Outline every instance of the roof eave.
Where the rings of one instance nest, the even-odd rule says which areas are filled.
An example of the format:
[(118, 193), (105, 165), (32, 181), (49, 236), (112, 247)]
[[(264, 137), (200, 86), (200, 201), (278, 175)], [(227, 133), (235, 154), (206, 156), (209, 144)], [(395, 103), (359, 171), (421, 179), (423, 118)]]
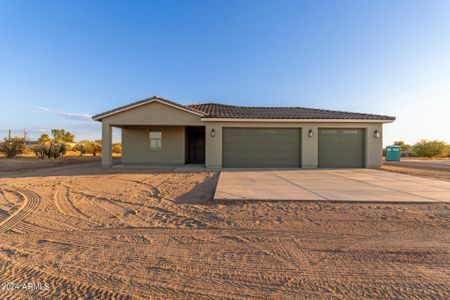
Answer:
[(213, 118), (203, 117), (200, 121), (209, 122), (284, 122), (282, 123), (290, 122), (294, 122), (311, 123), (315, 122), (330, 123), (334, 122), (337, 123), (391, 123), (395, 121), (395, 117), (394, 119), (271, 119), (249, 118)]

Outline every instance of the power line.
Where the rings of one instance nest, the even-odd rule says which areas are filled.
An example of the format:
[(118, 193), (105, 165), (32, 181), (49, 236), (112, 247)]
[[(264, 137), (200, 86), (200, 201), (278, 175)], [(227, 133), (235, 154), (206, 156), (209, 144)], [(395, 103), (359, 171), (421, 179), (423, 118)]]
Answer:
[(441, 90), (437, 92), (428, 94), (427, 95), (412, 99), (406, 102), (401, 103), (397, 105), (395, 105), (385, 108), (385, 110), (389, 110), (395, 108), (396, 108), (413, 103), (427, 98), (433, 96), (445, 93), (450, 91), (450, 88), (446, 88), (448, 89)]
[(443, 73), (429, 78), (423, 81), (418, 82), (414, 84), (408, 86), (395, 91), (380, 98), (375, 100), (369, 101), (365, 103), (359, 104), (353, 107), (354, 108), (363, 107), (361, 106), (366, 106), (373, 103), (383, 101), (395, 95), (399, 94), (403, 92), (433, 81), (441, 78), (446, 76), (450, 74), (450, 71)]

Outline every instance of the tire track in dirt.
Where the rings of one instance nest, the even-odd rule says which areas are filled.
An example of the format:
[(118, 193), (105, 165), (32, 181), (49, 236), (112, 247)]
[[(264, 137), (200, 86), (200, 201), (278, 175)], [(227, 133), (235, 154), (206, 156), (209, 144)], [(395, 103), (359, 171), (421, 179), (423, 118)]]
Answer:
[(20, 209), (16, 211), (9, 217), (7, 219), (0, 223), (0, 234), (3, 234), (10, 230), (17, 225), (20, 221), (24, 219), (34, 211), (35, 211), (39, 204), (41, 200), (40, 196), (36, 193), (30, 190), (24, 190), (13, 191), (22, 197), (23, 203)]
[(66, 221), (70, 227), (79, 228), (81, 229), (79, 225), (80, 221), (87, 223), (88, 227), (91, 226), (95, 226), (99, 224), (96, 222), (82, 212), (72, 203), (70, 194), (70, 190), (67, 188), (57, 188), (54, 194), (54, 201), (55, 205), (59, 212), (66, 216)]
[(100, 197), (96, 196), (80, 191), (73, 190), (69, 191), (79, 199), (86, 199), (90, 200), (92, 204), (104, 211), (108, 213), (107, 214), (116, 218), (124, 225), (129, 225), (131, 221), (124, 218), (129, 217), (135, 224), (139, 222), (139, 226), (146, 225), (148, 222), (141, 217), (136, 215), (134, 211), (127, 208), (126, 205), (129, 205), (129, 203), (124, 201), (119, 201), (111, 199), (104, 197)]
[(46, 227), (32, 223), (28, 222), (29, 221), (22, 220), (22, 221), (18, 223), (16, 227), (14, 227), (14, 230), (19, 231), (22, 233), (27, 233), (46, 232), (50, 232), (53, 230), (50, 228)]
[[(95, 201), (95, 204), (108, 211), (100, 202), (107, 202), (112, 205), (113, 205), (122, 210), (127, 210), (122, 205), (132, 206), (149, 210), (151, 212), (145, 212), (145, 215), (151, 217), (152, 220), (160, 224), (169, 225), (173, 225), (177, 227), (198, 228), (215, 227), (212, 223), (205, 220), (200, 220), (192, 215), (188, 214), (184, 210), (180, 209), (174, 204), (162, 197), (156, 201), (151, 197), (151, 204), (145, 204), (129, 202), (118, 199), (111, 199), (100, 197), (84, 192), (72, 190), (72, 193)], [(135, 217), (146, 224), (149, 222), (135, 215)], [(111, 210), (109, 210), (110, 214)]]
[[(173, 179), (172, 174), (160, 174), (156, 177), (155, 174), (149, 174), (148, 178), (144, 179), (126, 179), (117, 177), (113, 179), (121, 181), (128, 182), (144, 188), (140, 196), (144, 198), (146, 203), (132, 203), (117, 199), (110, 199), (110, 201), (119, 202), (130, 205), (146, 205), (146, 208), (152, 210), (151, 215), (154, 220), (159, 224), (174, 225), (178, 227), (195, 228), (221, 228), (227, 221), (220, 217), (216, 216), (213, 210), (209, 210), (204, 205), (200, 208), (193, 205), (184, 205), (176, 204), (167, 187), (172, 186), (178, 181)], [(186, 173), (184, 179), (188, 179), (196, 174)], [(94, 194), (89, 196), (95, 198)], [(152, 201), (147, 204), (148, 200)]]

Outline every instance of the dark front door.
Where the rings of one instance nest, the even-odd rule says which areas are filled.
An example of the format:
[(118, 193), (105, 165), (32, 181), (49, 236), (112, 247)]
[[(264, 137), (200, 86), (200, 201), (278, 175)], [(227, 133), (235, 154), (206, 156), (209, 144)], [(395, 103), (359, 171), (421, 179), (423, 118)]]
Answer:
[(187, 162), (190, 163), (205, 164), (205, 127), (187, 127), (187, 147), (188, 151), (187, 156), (188, 157)]

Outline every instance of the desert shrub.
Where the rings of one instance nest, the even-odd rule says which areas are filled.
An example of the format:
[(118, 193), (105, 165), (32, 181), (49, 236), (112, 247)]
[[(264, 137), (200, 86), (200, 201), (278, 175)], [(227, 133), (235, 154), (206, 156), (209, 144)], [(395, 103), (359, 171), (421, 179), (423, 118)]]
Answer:
[(403, 152), (407, 152), (411, 150), (412, 148), (412, 146), (408, 144), (407, 144), (403, 141), (394, 141), (394, 145), (400, 146), (400, 151)]
[(50, 151), (49, 158), (52, 158), (56, 159), (62, 156), (66, 153), (66, 147), (64, 143), (51, 143), (50, 147)]
[(88, 153), (93, 154), (91, 155), (95, 156), (100, 153), (101, 153), (102, 147), (101, 141), (95, 140), (97, 141), (90, 141), (87, 145), (87, 149)]
[(6, 138), (1, 142), (0, 143), (0, 153), (4, 153), (5, 154), (7, 158), (13, 158), (19, 154), (21, 154), (26, 146), (26, 142), (24, 138), (16, 137), (12, 138)]
[(449, 151), (449, 145), (442, 141), (434, 140), (435, 141), (421, 140), (413, 145), (412, 147), (412, 151), (415, 156), (432, 158), (433, 157), (444, 157), (448, 155)]
[(72, 147), (72, 151), (78, 151), (80, 152), (80, 156), (84, 156), (82, 155), (86, 154), (86, 147), (85, 147), (83, 142), (81, 142), (76, 144)]
[(39, 159), (43, 159), (47, 156), (48, 150), (47, 152), (47, 148), (45, 144), (38, 144), (33, 146), (32, 150)]
[(114, 143), (112, 146), (112, 153), (117, 154), (121, 154), (122, 150), (122, 147), (120, 143)]
[(74, 143), (70, 143), (66, 142), (64, 143), (66, 152), (69, 151), (74, 151), (74, 147), (76, 144)]
[(32, 150), (39, 159), (43, 159), (47, 157), (56, 159), (62, 156), (66, 153), (66, 147), (64, 143), (60, 143), (50, 142), (52, 143), (47, 143), (43, 144), (35, 145)]
[(74, 152), (75, 151), (80, 151), (80, 155), (88, 154), (92, 154), (93, 156), (97, 156), (97, 154), (101, 153), (102, 145), (101, 146), (101, 141), (98, 140), (94, 141), (88, 140), (84, 140), (82, 141), (81, 141), (73, 147)]

